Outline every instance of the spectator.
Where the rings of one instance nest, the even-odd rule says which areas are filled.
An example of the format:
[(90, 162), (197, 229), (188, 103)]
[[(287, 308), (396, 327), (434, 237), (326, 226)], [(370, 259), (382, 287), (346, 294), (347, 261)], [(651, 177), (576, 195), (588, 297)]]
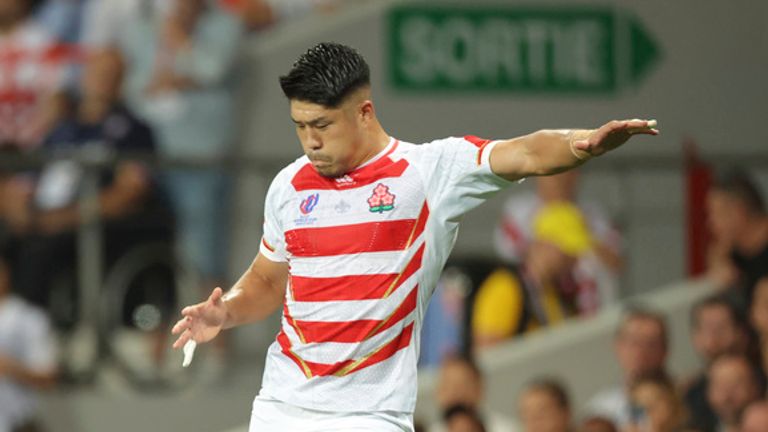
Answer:
[(580, 426), (578, 429), (579, 432), (619, 432), (613, 422), (603, 417), (597, 416), (589, 416), (582, 421)]
[(635, 307), (625, 313), (614, 338), (614, 348), (622, 374), (622, 379), (621, 383), (612, 388), (601, 391), (590, 400), (587, 405), (589, 414), (611, 420), (619, 428), (625, 428), (630, 422), (630, 414), (629, 391), (640, 376), (653, 371), (664, 370), (668, 347), (668, 337), (666, 319), (656, 311)]
[(333, 10), (339, 2), (338, 0), (218, 0), (222, 5), (238, 13), (242, 18), (246, 27), (250, 30), (260, 30), (281, 21), (293, 19), (316, 11), (325, 12)]
[(722, 295), (715, 295), (706, 298), (695, 305), (691, 313), (691, 333), (693, 345), (696, 351), (705, 364), (705, 369), (692, 379), (685, 392), (685, 403), (691, 415), (691, 426), (702, 431), (713, 431), (717, 424), (717, 418), (707, 400), (707, 381), (706, 368), (717, 357), (728, 352), (737, 352), (746, 353), (748, 338), (748, 327), (741, 313), (729, 299)]
[[(18, 280), (20, 288), (27, 298), (40, 305), (47, 305), (47, 295), (51, 278), (68, 268), (74, 268), (74, 262), (77, 228), (81, 222), (77, 201), (83, 174), (82, 168), (72, 161), (66, 159), (52, 162), (44, 167), (35, 188), (34, 196), (23, 207), (27, 209), (27, 216), (21, 219), (19, 231), (27, 231), (18, 256)], [(83, 75), (82, 94), (72, 116), (60, 122), (45, 140), (44, 148), (52, 153), (94, 146), (104, 151), (150, 154), (155, 148), (151, 130), (121, 105), (118, 98), (123, 66), (118, 57), (105, 55), (89, 63)], [(172, 222), (161, 195), (153, 184), (151, 174), (141, 162), (126, 161), (102, 174), (99, 198), (99, 214), (105, 225), (106, 254), (113, 258), (140, 239), (168, 239)], [(47, 272), (38, 271), (45, 264)]]
[(446, 432), (486, 432), (486, 429), (477, 413), (472, 409), (463, 405), (454, 405), (445, 411), (443, 420), (446, 426)]
[[(483, 409), (482, 404), (484, 396), (484, 386), (482, 374), (478, 367), (472, 360), (462, 357), (449, 357), (444, 360), (439, 372), (435, 398), (443, 419), (450, 408), (458, 405), (477, 412), (485, 421), (489, 432), (509, 431), (514, 429), (513, 423), (503, 416)], [(448, 430), (445, 421), (437, 424), (433, 424), (427, 429), (431, 432), (442, 432)]]
[(687, 416), (681, 399), (673, 382), (667, 374), (659, 370), (645, 374), (635, 380), (630, 393), (632, 416), (630, 426), (624, 431), (631, 432), (651, 431), (656, 432), (676, 432), (682, 430)]
[(479, 288), (473, 308), (472, 319), (473, 342), (477, 348), (486, 348), (514, 335), (542, 326), (557, 323), (576, 312), (573, 284), (570, 278), (572, 267), (579, 256), (590, 248), (592, 240), (579, 210), (570, 204), (560, 202), (546, 205), (538, 213), (534, 221), (535, 239), (528, 248), (523, 265), (519, 268), (502, 267), (491, 274)]
[(527, 385), (519, 399), (518, 408), (519, 417), (522, 423), (522, 431), (527, 432), (568, 432), (572, 430), (571, 410), (568, 394), (563, 385), (554, 379), (538, 379)]
[(709, 226), (713, 239), (709, 255), (709, 276), (721, 286), (735, 286), (741, 289), (748, 304), (752, 297), (752, 291), (757, 280), (768, 272), (768, 217), (763, 199), (755, 183), (744, 171), (732, 171), (718, 178), (708, 195), (707, 202)]
[(579, 174), (578, 170), (572, 170), (555, 176), (540, 177), (536, 179), (536, 192), (524, 192), (513, 195), (506, 200), (502, 217), (496, 229), (495, 244), (498, 255), (505, 261), (514, 264), (521, 264), (534, 238), (534, 219), (541, 208), (551, 203), (565, 202), (574, 204), (582, 214), (590, 235), (595, 239), (589, 251), (581, 256), (573, 269), (573, 279), (577, 285), (578, 300), (577, 305), (580, 313), (590, 313), (596, 311), (601, 304), (608, 304), (616, 299), (616, 277), (622, 266), (620, 234), (612, 225), (601, 208), (593, 203), (577, 198)]
[(763, 432), (768, 431), (768, 401), (763, 400), (750, 404), (744, 412), (742, 420), (741, 432)]
[(72, 79), (72, 66), (77, 58), (77, 53), (60, 44), (31, 18), (39, 0), (0, 0), (0, 146), (9, 145), (29, 150), (37, 147), (42, 139), (61, 115), (60, 94)]
[(36, 422), (37, 408), (36, 391), (50, 389), (55, 384), (57, 375), (55, 343), (45, 314), (29, 305), (19, 298), (11, 294), (9, 268), (4, 260), (0, 258), (0, 431), (19, 432), (40, 430)]
[(738, 432), (742, 414), (748, 405), (758, 400), (763, 392), (764, 380), (758, 370), (746, 356), (737, 354), (725, 354), (714, 360), (710, 366), (708, 372), (709, 385), (707, 390), (708, 400), (718, 419), (717, 432)]
[[(141, 17), (128, 29), (120, 44), (128, 64), (127, 87), (130, 105), (151, 124), (158, 135), (158, 146), (161, 156), (206, 161), (229, 155), (233, 137), (233, 120), (234, 114), (231, 73), (242, 30), (235, 18), (204, 0), (172, 0), (165, 15)], [(178, 218), (180, 251), (184, 261), (201, 274), (205, 286), (223, 285), (225, 279), (227, 258), (228, 192), (227, 176), (225, 168), (205, 169), (174, 168), (165, 173), (166, 184)]]
[(764, 374), (768, 372), (768, 276), (764, 276), (757, 282), (750, 307), (749, 316), (750, 322), (757, 334), (758, 341), (758, 345), (760, 353), (761, 368)]

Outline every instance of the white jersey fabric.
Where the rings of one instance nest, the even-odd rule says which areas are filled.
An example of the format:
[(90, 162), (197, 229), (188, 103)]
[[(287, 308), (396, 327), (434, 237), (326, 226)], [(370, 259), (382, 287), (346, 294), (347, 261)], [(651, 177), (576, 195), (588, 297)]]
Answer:
[[(14, 295), (0, 300), (0, 356), (7, 357), (31, 370), (41, 372), (53, 370), (56, 366), (57, 354), (55, 341), (46, 315), (40, 310), (32, 306)], [(36, 392), (31, 388), (4, 376), (0, 376), (0, 432), (9, 431), (20, 424), (33, 418), (37, 409)]]
[(474, 137), (453, 137), (418, 145), (393, 140), (377, 157), (342, 177), (331, 179), (320, 176), (305, 156), (297, 160), (277, 174), (266, 196), (264, 233), (260, 252), (270, 260), (290, 264), (290, 279), (286, 291), (281, 331), (269, 349), (260, 396), (315, 410), (335, 412), (395, 411), (413, 413), (417, 391), (416, 375), (421, 324), (437, 280), (453, 246), (461, 217), (510, 183), (490, 171), (489, 156), (495, 143)]

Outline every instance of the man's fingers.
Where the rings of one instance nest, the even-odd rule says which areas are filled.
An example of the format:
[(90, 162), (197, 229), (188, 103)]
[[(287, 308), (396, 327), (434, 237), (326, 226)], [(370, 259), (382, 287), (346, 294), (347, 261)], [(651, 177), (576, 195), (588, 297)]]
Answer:
[(172, 329), (172, 334), (178, 334), (189, 328), (191, 328), (191, 319), (188, 317), (184, 317), (176, 323)]
[(192, 335), (190, 331), (184, 331), (174, 343), (173, 345), (173, 349), (178, 349), (183, 347), (186, 343), (187, 342), (192, 339)]

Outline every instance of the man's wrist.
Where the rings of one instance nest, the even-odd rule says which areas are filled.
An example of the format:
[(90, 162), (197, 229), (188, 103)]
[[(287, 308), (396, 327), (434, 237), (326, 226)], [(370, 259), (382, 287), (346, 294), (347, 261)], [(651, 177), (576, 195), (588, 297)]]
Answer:
[(581, 161), (585, 161), (590, 159), (594, 156), (586, 150), (580, 149), (575, 146), (575, 142), (586, 140), (595, 132), (594, 130), (580, 129), (575, 129), (571, 131), (569, 139), (569, 146), (572, 153), (575, 157)]

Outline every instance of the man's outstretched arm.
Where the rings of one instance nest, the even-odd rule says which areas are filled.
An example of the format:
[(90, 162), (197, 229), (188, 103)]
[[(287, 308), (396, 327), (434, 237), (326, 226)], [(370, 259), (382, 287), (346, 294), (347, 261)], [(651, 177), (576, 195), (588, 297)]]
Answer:
[(524, 177), (546, 175), (562, 172), (580, 165), (589, 159), (621, 146), (634, 134), (658, 135), (655, 121), (638, 120), (610, 121), (598, 129), (542, 130), (524, 136), (498, 142), (490, 155), (490, 165), (494, 173), (509, 180), (517, 180)]
[(221, 330), (264, 319), (280, 307), (283, 301), (289, 272), (287, 263), (273, 262), (260, 253), (246, 271), (226, 294), (217, 286), (206, 301), (186, 307), (182, 311), (183, 318), (177, 322), (171, 333), (180, 335), (172, 347), (181, 348), (189, 339), (201, 343), (209, 341), (218, 335)]

